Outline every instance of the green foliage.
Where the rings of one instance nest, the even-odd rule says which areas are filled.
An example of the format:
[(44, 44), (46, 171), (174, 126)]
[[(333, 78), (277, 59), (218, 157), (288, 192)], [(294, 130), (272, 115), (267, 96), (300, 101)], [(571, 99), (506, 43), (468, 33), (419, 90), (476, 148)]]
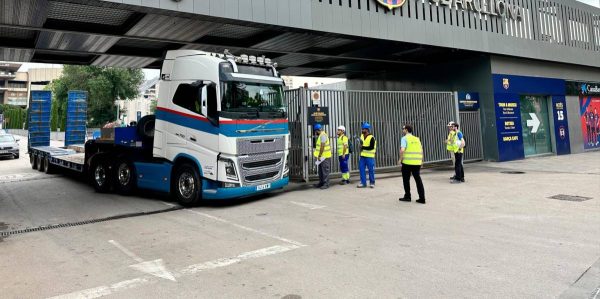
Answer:
[(0, 104), (0, 114), (3, 114), (5, 119), (4, 128), (7, 129), (23, 129), (23, 124), (26, 123), (27, 117), (27, 111), (19, 106), (7, 105)]
[(156, 110), (157, 104), (157, 100), (153, 99), (155, 100), (151, 100), (150, 106), (149, 108), (150, 114), (154, 114)]
[(66, 120), (66, 114), (68, 91), (73, 90), (83, 90), (88, 92), (88, 127), (98, 127), (102, 126), (108, 122), (114, 121), (116, 117), (116, 107), (113, 102), (117, 99), (134, 99), (138, 94), (138, 87), (142, 82), (144, 77), (143, 72), (139, 69), (130, 69), (106, 67), (86, 66), (76, 66), (66, 65), (60, 78), (52, 82), (51, 87), (53, 94), (52, 117), (51, 126), (54, 131), (58, 126), (64, 131)]

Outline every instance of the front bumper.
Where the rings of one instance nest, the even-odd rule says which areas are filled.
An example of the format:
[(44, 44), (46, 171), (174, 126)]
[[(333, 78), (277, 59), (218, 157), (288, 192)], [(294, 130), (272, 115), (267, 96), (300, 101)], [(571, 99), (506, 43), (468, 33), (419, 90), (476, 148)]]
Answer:
[(203, 189), (203, 199), (228, 199), (246, 197), (269, 192), (285, 187), (289, 182), (289, 177), (285, 177), (285, 178), (269, 183), (271, 185), (267, 188), (264, 186), (268, 184), (257, 186), (249, 186), (228, 188)]
[(0, 157), (16, 156), (19, 155), (19, 149), (13, 149), (9, 150), (0, 150)]

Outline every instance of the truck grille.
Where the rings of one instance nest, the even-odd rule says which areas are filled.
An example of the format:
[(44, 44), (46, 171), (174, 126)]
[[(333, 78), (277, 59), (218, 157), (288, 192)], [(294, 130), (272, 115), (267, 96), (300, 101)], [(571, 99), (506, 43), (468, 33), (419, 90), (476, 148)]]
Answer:
[(256, 154), (272, 152), (283, 151), (285, 150), (285, 141), (284, 137), (264, 137), (260, 138), (255, 138), (237, 139), (237, 150), (238, 154), (243, 155)]
[(250, 186), (267, 183), (279, 178), (283, 170), (284, 164), (283, 162), (284, 158), (284, 152), (273, 152), (265, 154), (251, 155), (243, 156), (239, 158), (241, 177), (245, 184)]

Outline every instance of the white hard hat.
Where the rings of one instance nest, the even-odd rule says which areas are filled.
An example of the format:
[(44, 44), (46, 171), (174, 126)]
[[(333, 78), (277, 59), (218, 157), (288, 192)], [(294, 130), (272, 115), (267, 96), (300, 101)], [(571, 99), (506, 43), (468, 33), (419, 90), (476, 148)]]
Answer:
[(450, 121), (447, 125), (448, 127), (456, 125), (455, 124), (455, 122), (454, 121)]
[(343, 126), (338, 126), (338, 128), (337, 129), (345, 132), (346, 130), (347, 129)]

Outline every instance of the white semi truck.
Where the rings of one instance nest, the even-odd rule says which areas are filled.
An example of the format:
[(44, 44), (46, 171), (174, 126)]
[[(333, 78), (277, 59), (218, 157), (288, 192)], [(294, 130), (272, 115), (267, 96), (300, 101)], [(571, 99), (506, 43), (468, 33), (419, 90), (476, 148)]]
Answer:
[(204, 199), (224, 199), (248, 196), (281, 188), (287, 185), (289, 180), (288, 160), (290, 143), (287, 115), (287, 104), (283, 92), (283, 82), (276, 69), (276, 65), (267, 58), (243, 55), (237, 57), (230, 54), (213, 54), (195, 50), (177, 50), (167, 52), (161, 71), (157, 107), (154, 115), (143, 117), (136, 126), (104, 130), (102, 137), (87, 141), (84, 147), (59, 148), (47, 146), (36, 146), (28, 148), (32, 167), (48, 173), (61, 167), (84, 173), (98, 192), (115, 191), (124, 194), (130, 193), (137, 188), (168, 192), (183, 205), (193, 205)]

